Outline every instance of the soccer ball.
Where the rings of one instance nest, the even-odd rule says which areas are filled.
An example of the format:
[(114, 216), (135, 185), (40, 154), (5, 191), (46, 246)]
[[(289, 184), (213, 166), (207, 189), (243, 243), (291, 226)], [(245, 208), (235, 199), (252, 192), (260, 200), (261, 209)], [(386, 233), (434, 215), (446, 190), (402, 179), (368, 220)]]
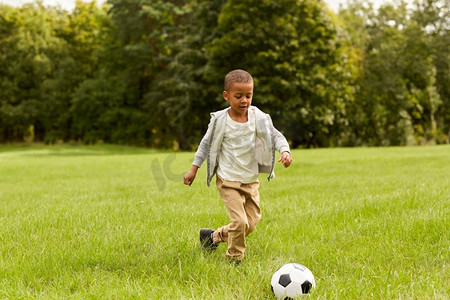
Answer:
[(272, 290), (274, 294), (277, 299), (288, 299), (292, 298), (309, 293), (311, 289), (315, 287), (315, 280), (313, 275), (311, 271), (306, 267), (300, 264), (294, 263), (290, 263), (283, 266), (274, 273), (271, 280), (271, 284)]

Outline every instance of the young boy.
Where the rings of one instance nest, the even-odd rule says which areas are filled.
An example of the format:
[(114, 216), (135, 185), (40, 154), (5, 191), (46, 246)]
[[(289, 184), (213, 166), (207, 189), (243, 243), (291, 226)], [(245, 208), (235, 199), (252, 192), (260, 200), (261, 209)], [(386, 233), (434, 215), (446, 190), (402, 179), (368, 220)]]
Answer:
[(258, 188), (259, 186), (258, 173), (269, 173), (269, 180), (274, 177), (275, 149), (282, 153), (279, 160), (286, 168), (291, 164), (292, 160), (288, 143), (283, 135), (273, 126), (270, 116), (254, 106), (251, 106), (254, 86), (252, 76), (244, 70), (234, 70), (226, 75), (223, 97), (229, 104), (228, 108), (211, 114), (211, 119), (207, 131), (199, 145), (191, 170), (184, 177), (184, 184), (191, 186), (195, 178), (198, 169), (206, 159), (207, 161), (207, 185), (210, 186), (211, 179), (216, 174), (216, 184), (230, 217), (231, 223), (216, 230), (200, 229), (200, 241), (203, 247), (214, 251), (220, 242), (228, 242), (228, 247), (226, 256), (234, 262), (239, 263), (244, 257), (246, 246), (244, 238), (254, 230), (261, 217)]

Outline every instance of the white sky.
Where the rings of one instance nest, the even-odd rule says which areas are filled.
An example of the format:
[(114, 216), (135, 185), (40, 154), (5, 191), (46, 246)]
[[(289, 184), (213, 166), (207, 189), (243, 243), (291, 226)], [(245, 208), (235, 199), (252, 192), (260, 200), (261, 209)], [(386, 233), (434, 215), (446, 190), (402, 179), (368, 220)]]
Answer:
[[(75, 4), (75, 0), (43, 0), (44, 4), (47, 5), (60, 5), (62, 8), (70, 10), (74, 8)], [(33, 0), (0, 0), (0, 3), (5, 4), (16, 6), (19, 6), (25, 3), (33, 2)], [(333, 10), (337, 11), (339, 4), (345, 2), (345, 0), (325, 0), (328, 4)], [(371, 0), (371, 2), (375, 4), (375, 8), (376, 7), (382, 3), (389, 1), (387, 0)], [(88, 2), (97, 1), (99, 4), (105, 2), (105, 0), (83, 0), (84, 2)]]

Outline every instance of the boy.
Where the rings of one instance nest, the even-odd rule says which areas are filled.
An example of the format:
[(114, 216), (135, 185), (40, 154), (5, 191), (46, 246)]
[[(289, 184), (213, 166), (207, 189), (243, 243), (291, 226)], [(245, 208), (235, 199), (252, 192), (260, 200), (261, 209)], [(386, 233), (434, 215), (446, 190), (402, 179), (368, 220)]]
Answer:
[(205, 249), (215, 250), (220, 242), (228, 242), (227, 257), (237, 264), (244, 258), (246, 246), (244, 238), (254, 230), (261, 217), (261, 211), (259, 206), (258, 173), (269, 173), (269, 179), (274, 178), (275, 149), (282, 153), (279, 160), (286, 168), (291, 164), (292, 160), (288, 143), (283, 135), (274, 128), (270, 116), (251, 105), (254, 85), (252, 76), (244, 70), (233, 70), (225, 76), (225, 89), (222, 96), (229, 104), (228, 108), (211, 114), (211, 119), (208, 129), (199, 146), (191, 169), (184, 177), (184, 184), (191, 186), (195, 178), (198, 169), (206, 159), (207, 161), (207, 185), (210, 186), (211, 179), (216, 174), (216, 184), (230, 217), (231, 223), (216, 230), (200, 229), (200, 242)]

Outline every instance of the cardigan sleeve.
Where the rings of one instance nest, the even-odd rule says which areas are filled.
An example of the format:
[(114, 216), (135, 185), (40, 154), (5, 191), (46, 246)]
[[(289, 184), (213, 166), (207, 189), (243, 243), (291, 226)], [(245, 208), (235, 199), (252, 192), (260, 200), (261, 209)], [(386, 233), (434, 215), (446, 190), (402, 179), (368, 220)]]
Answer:
[(200, 168), (203, 163), (206, 159), (208, 155), (211, 137), (212, 135), (214, 120), (214, 116), (212, 116), (207, 131), (203, 137), (195, 154), (193, 165), (194, 165)]
[(271, 120), (272, 131), (273, 133), (273, 138), (275, 149), (282, 153), (286, 151), (290, 153), (290, 149), (289, 144), (283, 134), (274, 127)]

